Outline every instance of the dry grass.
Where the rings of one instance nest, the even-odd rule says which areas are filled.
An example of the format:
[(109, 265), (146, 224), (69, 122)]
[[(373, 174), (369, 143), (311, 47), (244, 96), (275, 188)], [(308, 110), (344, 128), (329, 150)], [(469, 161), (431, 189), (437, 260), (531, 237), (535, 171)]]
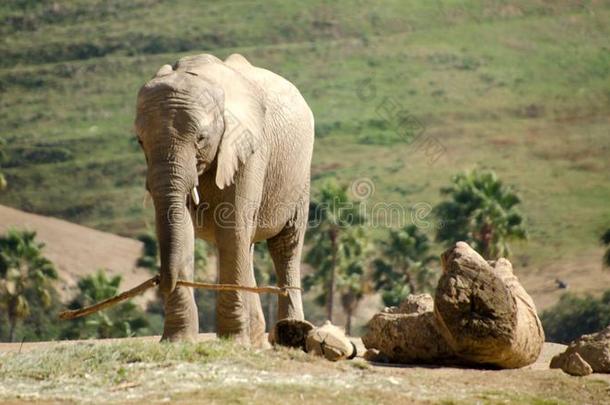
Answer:
[(148, 402), (266, 404), (279, 402), (327, 404), (422, 403), (533, 403), (538, 404), (587, 403), (602, 403), (609, 393), (610, 385), (598, 377), (572, 378), (556, 370), (543, 369), (544, 365), (529, 369), (499, 371), (418, 367), (380, 367), (361, 360), (331, 363), (298, 351), (281, 349), (249, 350), (225, 340), (215, 340), (189, 344), (159, 344), (155, 342), (133, 339), (105, 344), (89, 343), (71, 344), (67, 343), (53, 344), (47, 348), (21, 353), (0, 353), (0, 401), (15, 402), (21, 400), (50, 403), (54, 402), (135, 403)]

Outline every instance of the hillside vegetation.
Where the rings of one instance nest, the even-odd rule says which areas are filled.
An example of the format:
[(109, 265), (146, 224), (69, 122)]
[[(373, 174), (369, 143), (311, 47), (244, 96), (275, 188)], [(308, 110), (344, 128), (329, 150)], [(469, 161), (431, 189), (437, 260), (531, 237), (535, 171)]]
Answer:
[[(6, 153), (1, 166), (10, 186), (0, 196), (0, 203), (46, 215), (56, 216), (107, 231), (133, 236), (151, 226), (150, 204), (143, 205), (145, 162), (132, 133), (135, 97), (140, 86), (161, 66), (188, 54), (208, 52), (223, 58), (234, 52), (242, 53), (255, 64), (276, 71), (295, 83), (315, 111), (317, 135), (313, 166), (315, 190), (324, 178), (335, 177), (347, 185), (361, 178), (371, 179), (374, 189), (370, 202), (396, 202), (410, 207), (437, 203), (440, 189), (456, 171), (479, 166), (492, 169), (521, 193), (531, 240), (515, 246), (518, 267), (531, 266), (538, 268), (554, 260), (589, 256), (596, 261), (598, 235), (610, 222), (610, 158), (610, 118), (610, 1), (404, 1), (265, 1), (263, 6), (249, 1), (43, 1), (9, 0), (0, 4), (0, 135), (6, 142)], [(382, 109), (392, 104), (407, 112), (413, 129), (405, 135), (405, 125), (385, 116)]]

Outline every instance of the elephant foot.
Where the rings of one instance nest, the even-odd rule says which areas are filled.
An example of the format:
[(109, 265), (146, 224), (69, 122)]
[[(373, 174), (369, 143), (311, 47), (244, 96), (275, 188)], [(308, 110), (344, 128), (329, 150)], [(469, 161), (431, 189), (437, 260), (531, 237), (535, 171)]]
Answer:
[(233, 342), (239, 345), (248, 348), (253, 347), (250, 337), (247, 333), (243, 332), (236, 332), (232, 333), (228, 332), (220, 332), (220, 331), (216, 333), (218, 339), (225, 339)]
[[(217, 302), (216, 323), (218, 337), (232, 339), (237, 343), (245, 347), (262, 348), (267, 347), (267, 342), (265, 330), (265, 320), (264, 316), (258, 295), (253, 294), (247, 295), (243, 298), (238, 295), (232, 296), (226, 293), (223, 295), (219, 295), (219, 301)], [(235, 301), (239, 304), (237, 309), (226, 304), (234, 304)], [(233, 298), (232, 302), (225, 297)]]
[(161, 341), (177, 342), (184, 341), (192, 342), (197, 340), (199, 329), (198, 314), (192, 291), (184, 287), (178, 287), (165, 301), (165, 312), (164, 329)]
[(269, 341), (271, 344), (295, 348), (306, 349), (306, 339), (309, 332), (314, 329), (314, 325), (307, 321), (298, 319), (292, 319), (288, 318), (279, 321), (274, 325), (269, 334)]
[(252, 347), (252, 343), (249, 335), (247, 334), (239, 334), (241, 335), (237, 335), (234, 337), (234, 341), (240, 345), (248, 348)]
[(249, 348), (265, 349), (270, 347), (268, 342), (267, 335), (264, 331), (264, 323), (260, 329), (257, 328), (256, 331), (250, 330), (251, 331), (246, 330), (229, 332), (225, 331), (217, 331), (217, 337), (223, 339), (229, 339), (242, 346)]
[(195, 342), (198, 337), (198, 322), (188, 322), (181, 324), (177, 325), (170, 322), (166, 321), (161, 339), (161, 341), (176, 342)]
[(247, 348), (265, 349), (271, 347), (266, 337), (265, 333), (255, 336), (253, 336), (247, 333), (237, 333), (235, 334), (217, 333), (218, 338), (231, 340), (240, 345)]
[(250, 336), (250, 341), (251, 345), (253, 348), (262, 349), (266, 349), (271, 347), (271, 346), (268, 341), (266, 333), (265, 334), (263, 330), (263, 333), (258, 334), (255, 336)]
[(167, 332), (165, 330), (161, 338), (161, 342), (193, 342), (197, 341), (198, 333), (194, 333), (191, 331), (185, 331)]
[(249, 336), (252, 347), (259, 348), (265, 348), (265, 345), (268, 344), (267, 337), (265, 331), (265, 321), (261, 311), (260, 313), (257, 313), (251, 316), (249, 328)]

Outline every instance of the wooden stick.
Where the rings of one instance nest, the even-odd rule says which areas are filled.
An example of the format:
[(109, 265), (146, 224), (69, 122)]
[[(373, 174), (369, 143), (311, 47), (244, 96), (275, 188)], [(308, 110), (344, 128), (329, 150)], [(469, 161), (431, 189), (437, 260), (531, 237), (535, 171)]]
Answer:
[(159, 276), (156, 276), (148, 280), (133, 288), (113, 297), (111, 297), (98, 303), (80, 309), (63, 311), (59, 313), (59, 318), (62, 320), (68, 320), (89, 315), (115, 305), (121, 302), (141, 294), (147, 290), (155, 286), (159, 283)]
[(298, 287), (280, 287), (268, 286), (254, 287), (231, 284), (218, 284), (210, 283), (192, 282), (180, 280), (176, 283), (181, 286), (220, 291), (230, 291), (239, 290), (257, 293), (259, 294), (268, 293), (286, 296), (288, 295), (288, 289), (301, 289)]
[[(143, 293), (149, 289), (159, 284), (159, 276), (157, 275), (135, 287), (120, 294), (97, 303), (80, 309), (63, 311), (59, 313), (60, 320), (69, 320), (89, 315), (115, 305), (121, 302), (134, 297)], [(260, 294), (265, 293), (270, 293), (280, 295), (287, 296), (289, 289), (302, 290), (298, 287), (275, 287), (271, 286), (255, 287), (245, 286), (233, 284), (220, 284), (193, 282), (178, 280), (176, 285), (188, 287), (221, 291), (234, 291), (238, 290), (252, 292)]]

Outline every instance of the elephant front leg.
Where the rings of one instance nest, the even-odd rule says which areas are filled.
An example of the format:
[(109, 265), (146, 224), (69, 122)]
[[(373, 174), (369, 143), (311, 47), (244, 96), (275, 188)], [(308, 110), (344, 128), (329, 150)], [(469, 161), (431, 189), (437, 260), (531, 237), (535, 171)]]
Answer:
[[(239, 291), (220, 291), (217, 296), (216, 317), (216, 328), (218, 337), (231, 337), (245, 345), (260, 346), (264, 344), (265, 321), (259, 296), (254, 293)], [(235, 284), (247, 286), (256, 286), (252, 266), (252, 247), (248, 240), (244, 239), (242, 244), (233, 236), (225, 234), (221, 239), (217, 235), (219, 258), (219, 283), (224, 284)]]
[[(165, 320), (162, 341), (192, 341), (196, 340), (198, 333), (198, 315), (193, 293), (192, 288), (178, 286), (164, 301)], [(184, 278), (185, 280), (192, 281), (192, 279)]]

